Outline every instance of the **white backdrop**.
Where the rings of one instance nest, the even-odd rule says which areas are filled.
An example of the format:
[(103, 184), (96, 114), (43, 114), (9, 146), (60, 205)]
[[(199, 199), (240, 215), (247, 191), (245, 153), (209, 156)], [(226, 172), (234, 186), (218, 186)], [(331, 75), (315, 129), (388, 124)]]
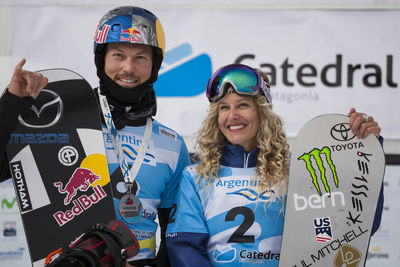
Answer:
[[(302, 125), (312, 118), (323, 113), (346, 113), (352, 106), (374, 116), (382, 126), (382, 135), (389, 139), (400, 139), (400, 109), (396, 107), (400, 98), (400, 36), (397, 29), (400, 24), (400, 10), (388, 11), (288, 10), (248, 9), (244, 10), (228, 9), (151, 9), (160, 18), (166, 33), (167, 52), (186, 44), (191, 51), (162, 70), (167, 87), (162, 87), (167, 93), (177, 87), (197, 94), (186, 96), (180, 95), (160, 96), (157, 119), (187, 136), (193, 135), (206, 113), (208, 103), (202, 93), (192, 87), (205, 88), (206, 79), (184, 80), (187, 73), (208, 75), (222, 65), (232, 63), (245, 53), (255, 59), (244, 59), (243, 63), (271, 72), (271, 67), (276, 68), (275, 82), (273, 92), (275, 111), (283, 117), (288, 136), (294, 137)], [(93, 36), (98, 20), (109, 7), (76, 7), (18, 6), (10, 8), (11, 14), (11, 63), (13, 67), (23, 56), (27, 58), (26, 68), (33, 70), (57, 67), (69, 68), (83, 75), (94, 86), (98, 86), (93, 61), (92, 45)], [(200, 56), (209, 60), (209, 64), (199, 66), (195, 64), (181, 72), (183, 81), (168, 78), (169, 72), (191, 62)], [(350, 76), (347, 65), (357, 69)], [(326, 71), (326, 83), (322, 81), (324, 67)], [(354, 83), (348, 83), (351, 76)], [(337, 85), (328, 87), (328, 83)]]

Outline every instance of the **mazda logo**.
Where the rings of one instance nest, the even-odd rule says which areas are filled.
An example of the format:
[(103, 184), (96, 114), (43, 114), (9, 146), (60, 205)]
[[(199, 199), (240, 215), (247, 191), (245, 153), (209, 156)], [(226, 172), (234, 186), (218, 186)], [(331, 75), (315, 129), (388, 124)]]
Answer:
[(356, 135), (352, 134), (350, 127), (348, 123), (339, 123), (332, 127), (330, 132), (332, 137), (336, 140), (339, 141), (348, 141), (352, 140), (355, 136)]
[[(20, 123), (26, 127), (35, 128), (45, 128), (50, 127), (56, 124), (60, 119), (63, 113), (63, 102), (61, 98), (58, 94), (51, 90), (43, 89), (36, 100), (34, 105), (30, 109), (36, 117), (30, 119), (28, 124), (27, 119), (28, 116), (26, 116), (25, 120), (21, 114), (18, 118)], [(45, 116), (45, 115), (54, 118), (43, 124), (38, 123), (39, 119)], [(39, 108), (35, 105), (40, 102), (45, 102)], [(50, 110), (48, 109), (54, 108), (55, 106), (56, 111)]]

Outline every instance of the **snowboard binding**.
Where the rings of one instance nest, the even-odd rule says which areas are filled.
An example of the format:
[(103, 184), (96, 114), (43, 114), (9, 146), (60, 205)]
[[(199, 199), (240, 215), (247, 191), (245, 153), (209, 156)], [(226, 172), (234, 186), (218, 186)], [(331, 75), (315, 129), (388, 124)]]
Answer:
[(62, 248), (50, 253), (46, 259), (45, 264), (46, 267), (62, 267), (66, 266), (75, 267), (107, 267), (112, 266), (119, 267), (125, 266), (126, 260), (138, 254), (139, 250), (139, 245), (136, 239), (130, 230), (121, 222), (116, 220), (112, 220), (107, 225), (99, 224), (93, 225), (87, 232), (83, 234), (74, 241), (63, 251)]

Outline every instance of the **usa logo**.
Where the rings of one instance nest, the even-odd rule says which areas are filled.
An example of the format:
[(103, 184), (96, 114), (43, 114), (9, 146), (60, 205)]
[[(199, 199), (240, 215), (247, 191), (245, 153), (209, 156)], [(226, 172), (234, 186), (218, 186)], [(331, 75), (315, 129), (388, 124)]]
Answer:
[(324, 243), (329, 241), (332, 240), (332, 235), (331, 222), (329, 217), (324, 217), (320, 218), (314, 218), (313, 223), (314, 221), (314, 225), (316, 237), (316, 241), (319, 242)]

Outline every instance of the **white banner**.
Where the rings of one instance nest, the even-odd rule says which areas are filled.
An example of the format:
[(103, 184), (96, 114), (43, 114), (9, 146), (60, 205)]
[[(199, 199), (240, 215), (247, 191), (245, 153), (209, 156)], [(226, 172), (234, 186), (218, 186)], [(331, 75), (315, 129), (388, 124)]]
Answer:
[[(346, 114), (351, 107), (374, 116), (382, 128), (382, 134), (385, 138), (400, 139), (400, 110), (397, 106), (400, 96), (400, 37), (398, 33), (400, 22), (400, 11), (363, 11), (261, 10), (171, 9), (151, 10), (160, 18), (166, 33), (166, 56), (159, 80), (155, 85), (159, 103), (157, 119), (186, 136), (191, 136), (196, 132), (207, 111), (208, 103), (204, 95), (206, 83), (212, 72), (222, 65), (239, 62), (262, 69), (270, 74), (275, 84), (272, 89), (275, 111), (283, 117), (288, 136), (292, 138), (309, 119), (324, 113), (337, 113)], [(14, 65), (24, 56), (28, 59), (26, 67), (32, 70), (59, 67), (69, 68), (86, 77), (93, 86), (97, 86), (92, 47), (93, 34), (99, 19), (110, 8), (60, 7), (12, 7), (12, 53)]]
[(26, 267), (30, 265), (30, 259), (21, 218), (16, 197), (11, 179), (7, 180), (7, 181), (0, 183), (0, 241), (0, 266)]

